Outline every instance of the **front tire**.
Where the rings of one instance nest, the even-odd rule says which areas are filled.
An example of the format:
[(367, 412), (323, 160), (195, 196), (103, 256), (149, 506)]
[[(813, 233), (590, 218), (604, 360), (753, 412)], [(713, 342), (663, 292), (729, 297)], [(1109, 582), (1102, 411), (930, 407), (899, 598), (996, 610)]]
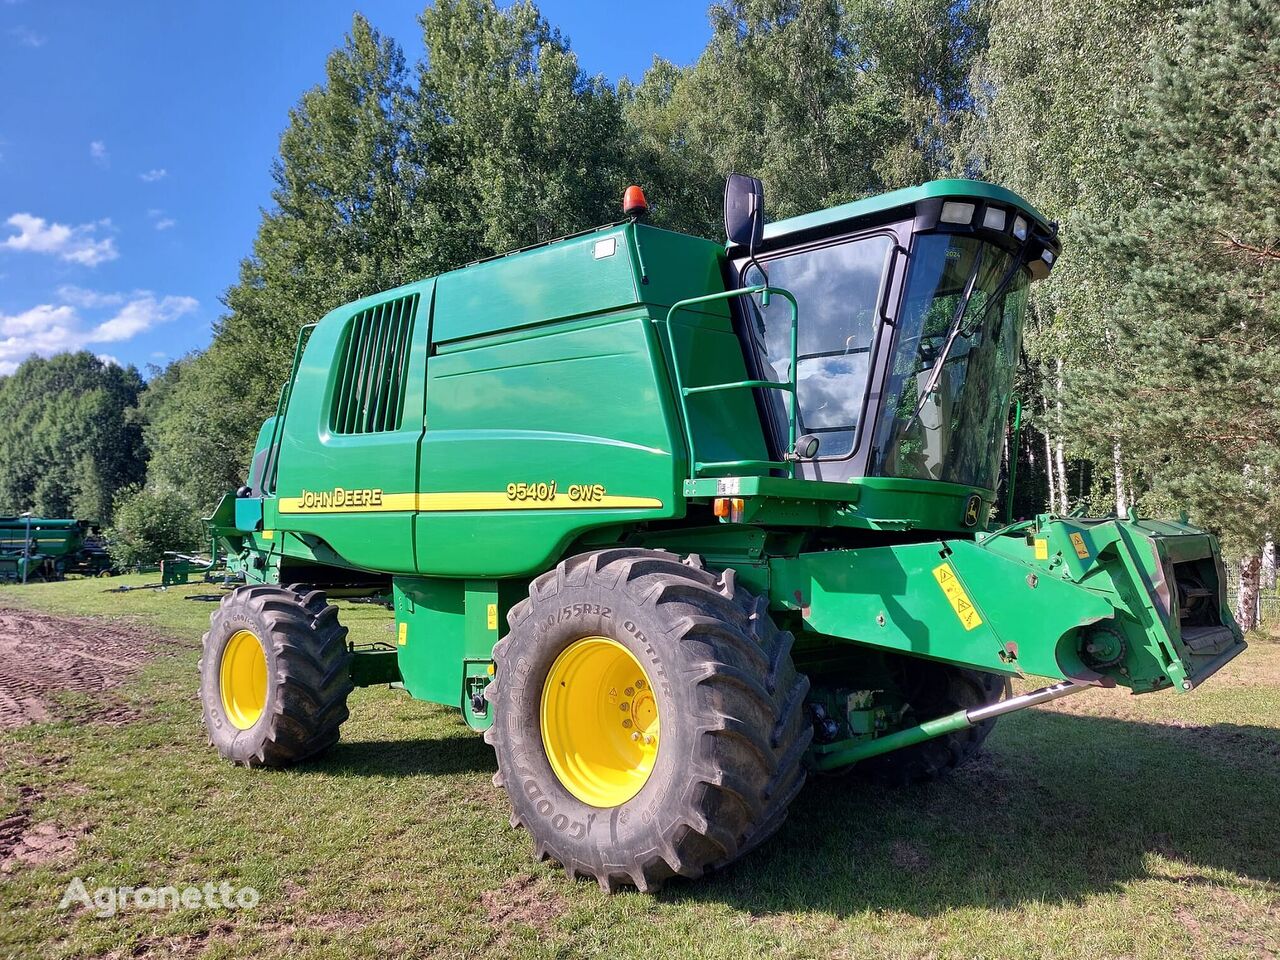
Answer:
[(200, 666), (203, 715), (210, 742), (224, 758), (246, 766), (285, 767), (315, 755), (337, 743), (340, 725), (349, 717), (346, 700), (353, 687), (350, 678), (350, 654), (346, 648), (346, 628), (338, 623), (336, 607), (328, 603), (323, 592), (300, 586), (256, 585), (240, 587), (225, 596), (211, 617), (210, 630), (204, 636)]
[(731, 862), (774, 834), (805, 780), (801, 760), (813, 734), (802, 709), (809, 683), (791, 663), (792, 636), (777, 629), (763, 600), (735, 586), (734, 571), (710, 572), (695, 555), (684, 560), (664, 551), (615, 549), (572, 557), (532, 583), (529, 598), (510, 610), (508, 635), (494, 647), (496, 674), (485, 695), (494, 705), (495, 724), (485, 735), (498, 757), (497, 785), (505, 787), (512, 805), (512, 824), (530, 831), (538, 858), (558, 860), (571, 877), (593, 877), (608, 893), (626, 885), (653, 892), (674, 875), (694, 878)]

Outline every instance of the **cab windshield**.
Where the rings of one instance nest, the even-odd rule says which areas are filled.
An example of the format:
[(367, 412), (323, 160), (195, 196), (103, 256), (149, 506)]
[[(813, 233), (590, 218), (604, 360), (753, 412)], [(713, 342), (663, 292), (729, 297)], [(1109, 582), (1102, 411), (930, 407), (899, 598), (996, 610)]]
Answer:
[(996, 488), (1013, 376), (1020, 345), (1029, 276), (1012, 254), (973, 238), (939, 234), (916, 237), (907, 289), (897, 328), (884, 396), (874, 429), (872, 458), (868, 474), (943, 481), (989, 489)]

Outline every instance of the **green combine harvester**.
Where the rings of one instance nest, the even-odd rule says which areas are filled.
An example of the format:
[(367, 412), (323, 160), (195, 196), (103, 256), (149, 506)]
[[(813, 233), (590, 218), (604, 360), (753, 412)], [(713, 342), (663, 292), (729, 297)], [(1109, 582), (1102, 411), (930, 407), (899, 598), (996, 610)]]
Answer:
[(101, 538), (99, 528), (89, 520), (39, 518), (27, 516), (0, 517), (0, 582), (22, 582), (59, 580), (70, 574), (97, 576), (112, 572), (112, 563)]
[[(1055, 226), (1014, 193), (982, 182), (944, 180), (765, 225), (760, 181), (734, 175), (725, 189), (728, 245), (650, 227), (639, 188), (627, 190), (625, 220), (359, 300), (304, 328), (276, 414), (262, 426), (247, 484), (221, 502), (210, 524), (247, 583), (224, 598), (204, 639), (200, 684), (206, 726), (220, 754), (243, 765), (285, 766), (335, 744), (353, 686), (394, 683), (414, 697), (451, 706), (496, 749), (499, 784), (539, 855), (603, 886), (654, 890), (674, 876), (695, 877), (734, 861), (776, 832), (809, 772), (860, 769), (903, 782), (941, 775), (972, 757), (1000, 715), (1097, 687), (1191, 691), (1246, 647), (1226, 604), (1223, 568), (1215, 538), (1185, 521), (1042, 516), (1014, 523), (996, 504), (1029, 285), (1049, 275), (1060, 249)], [(354, 646), (327, 596), (390, 596), (397, 626), (388, 643)], [(1046, 677), (1048, 686), (1013, 697), (1010, 677)]]

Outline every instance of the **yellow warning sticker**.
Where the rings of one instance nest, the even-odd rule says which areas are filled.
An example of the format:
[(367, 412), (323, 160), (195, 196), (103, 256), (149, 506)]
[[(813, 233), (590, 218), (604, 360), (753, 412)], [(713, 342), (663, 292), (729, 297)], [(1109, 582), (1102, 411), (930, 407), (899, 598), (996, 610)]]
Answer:
[(1034, 543), (1035, 559), (1040, 560), (1048, 560), (1048, 544), (1046, 539), (1035, 539)]
[(487, 604), (487, 628), (490, 630), (496, 630), (498, 625), (497, 605), (494, 603)]
[(966, 631), (972, 630), (984, 622), (963, 587), (955, 572), (949, 563), (943, 563), (931, 571)]
[(1082, 536), (1079, 532), (1070, 533), (1070, 539), (1073, 546), (1078, 557), (1083, 560), (1089, 559), (1090, 553), (1088, 548)]
[(407, 622), (401, 622), (398, 627), (398, 645), (407, 645)]

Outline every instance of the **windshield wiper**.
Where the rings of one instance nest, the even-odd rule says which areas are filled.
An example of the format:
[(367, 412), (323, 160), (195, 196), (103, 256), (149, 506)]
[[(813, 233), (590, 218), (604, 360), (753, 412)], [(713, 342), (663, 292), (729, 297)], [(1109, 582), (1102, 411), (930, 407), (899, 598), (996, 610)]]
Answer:
[(963, 294), (957, 305), (947, 331), (947, 336), (943, 346), (936, 356), (924, 390), (920, 392), (912, 414), (903, 428), (904, 431), (913, 425), (922, 411), (928, 397), (934, 392), (944, 364), (948, 358), (955, 341), (960, 334), (962, 321), (970, 303), (985, 256), (986, 246), (981, 244), (978, 248), (969, 276), (966, 281)]
[(982, 328), (994, 306), (1000, 302), (1007, 288), (1024, 264), (1026, 243), (1014, 259), (993, 292), (988, 296), (982, 312), (970, 326), (964, 328), (963, 320), (970, 303), (986, 247), (980, 247), (965, 288), (965, 292), (954, 314), (945, 343), (935, 358), (925, 389), (921, 392), (911, 417), (903, 427), (904, 431), (912, 426), (922, 411), (927, 399), (933, 392), (956, 339), (962, 334), (968, 338)]

